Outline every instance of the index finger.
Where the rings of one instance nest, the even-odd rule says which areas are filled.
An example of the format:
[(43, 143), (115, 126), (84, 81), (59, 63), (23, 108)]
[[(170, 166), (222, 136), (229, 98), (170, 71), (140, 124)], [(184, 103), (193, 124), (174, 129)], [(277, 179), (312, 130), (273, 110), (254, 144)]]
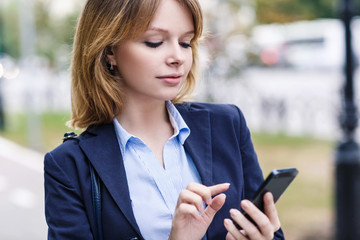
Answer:
[(201, 184), (195, 183), (190, 183), (187, 188), (189, 190), (196, 193), (196, 194), (200, 195), (207, 205), (211, 204), (211, 197), (217, 194), (221, 193), (225, 191), (229, 188), (230, 184), (228, 183), (219, 184), (208, 187)]
[(225, 191), (229, 188), (230, 184), (231, 183), (224, 183), (215, 185), (209, 187), (211, 194), (211, 196), (213, 196), (217, 194), (221, 193)]

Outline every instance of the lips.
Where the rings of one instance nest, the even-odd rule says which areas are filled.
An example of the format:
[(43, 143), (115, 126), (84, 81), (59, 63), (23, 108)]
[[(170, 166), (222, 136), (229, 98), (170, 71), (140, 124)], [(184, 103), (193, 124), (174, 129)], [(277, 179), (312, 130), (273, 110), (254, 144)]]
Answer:
[(156, 77), (161, 80), (167, 84), (172, 85), (176, 85), (180, 83), (182, 76), (182, 74), (173, 74), (169, 75), (165, 75)]

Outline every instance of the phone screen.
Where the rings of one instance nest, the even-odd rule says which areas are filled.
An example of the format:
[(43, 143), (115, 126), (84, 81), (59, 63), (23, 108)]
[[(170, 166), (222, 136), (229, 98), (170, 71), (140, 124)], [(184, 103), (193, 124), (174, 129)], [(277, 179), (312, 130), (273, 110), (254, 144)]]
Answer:
[[(252, 202), (262, 211), (264, 211), (264, 207), (263, 198), (265, 193), (270, 192), (272, 193), (274, 198), (274, 202), (276, 202), (294, 179), (298, 173), (298, 170), (295, 168), (288, 168), (286, 169), (274, 169), (268, 176), (255, 193), (253, 199), (252, 197)], [(243, 211), (241, 212), (251, 221), (255, 224), (253, 220)], [(234, 221), (235, 226), (239, 229), (242, 228)]]

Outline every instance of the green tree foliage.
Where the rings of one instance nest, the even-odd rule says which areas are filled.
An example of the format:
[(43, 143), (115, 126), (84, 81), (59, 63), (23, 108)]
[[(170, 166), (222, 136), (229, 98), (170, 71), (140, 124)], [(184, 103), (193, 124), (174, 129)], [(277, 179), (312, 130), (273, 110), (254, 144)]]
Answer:
[[(52, 65), (58, 65), (59, 60), (64, 54), (66, 59), (69, 59), (69, 55), (75, 31), (77, 17), (79, 12), (76, 10), (70, 14), (60, 17), (54, 17), (50, 15), (49, 8), (49, 2), (39, 1), (39, 0), (35, 2), (35, 17), (37, 33), (37, 53), (49, 59)], [(64, 67), (68, 66), (60, 66), (60, 68)]]
[[(334, 18), (339, 17), (340, 11), (340, 7), (342, 0), (276, 0), (255, 0), (257, 5), (257, 18), (259, 23), (283, 23), (301, 20), (310, 20), (318, 18)], [(354, 9), (354, 14), (359, 14), (360, 0), (354, 0), (354, 5), (352, 9)]]
[[(34, 8), (36, 32), (36, 54), (47, 58), (52, 66), (59, 68), (66, 68), (64, 61), (60, 62), (63, 55), (68, 61), (70, 53), (78, 15), (79, 13), (80, 7), (75, 9), (72, 13), (61, 16), (52, 17), (50, 10), (49, 1), (34, 0)], [(21, 54), (20, 51), (18, 15), (18, 6), (17, 1), (9, 1), (9, 3), (4, 5), (0, 10), (1, 31), (2, 51), (16, 59), (20, 58)]]

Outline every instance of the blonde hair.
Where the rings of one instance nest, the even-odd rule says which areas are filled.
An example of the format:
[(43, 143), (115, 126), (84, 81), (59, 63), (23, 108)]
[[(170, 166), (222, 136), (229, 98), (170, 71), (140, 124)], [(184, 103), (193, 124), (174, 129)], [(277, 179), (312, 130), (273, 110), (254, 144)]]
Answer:
[[(74, 39), (73, 54), (71, 69), (72, 76), (71, 91), (72, 113), (72, 118), (68, 123), (69, 126), (81, 129), (87, 128), (91, 125), (110, 123), (114, 115), (121, 113), (124, 103), (124, 96), (120, 77), (116, 76), (109, 70), (106, 58), (106, 51), (109, 46), (116, 46), (123, 40), (137, 37), (146, 31), (158, 7), (161, 0), (87, 0), (81, 14)], [(184, 101), (191, 94), (195, 87), (198, 52), (198, 42), (203, 30), (203, 22), (201, 9), (197, 0), (177, 0), (189, 9), (193, 17), (195, 35), (191, 42), (193, 58), (193, 64), (186, 80), (176, 97), (171, 102), (178, 103)]]

